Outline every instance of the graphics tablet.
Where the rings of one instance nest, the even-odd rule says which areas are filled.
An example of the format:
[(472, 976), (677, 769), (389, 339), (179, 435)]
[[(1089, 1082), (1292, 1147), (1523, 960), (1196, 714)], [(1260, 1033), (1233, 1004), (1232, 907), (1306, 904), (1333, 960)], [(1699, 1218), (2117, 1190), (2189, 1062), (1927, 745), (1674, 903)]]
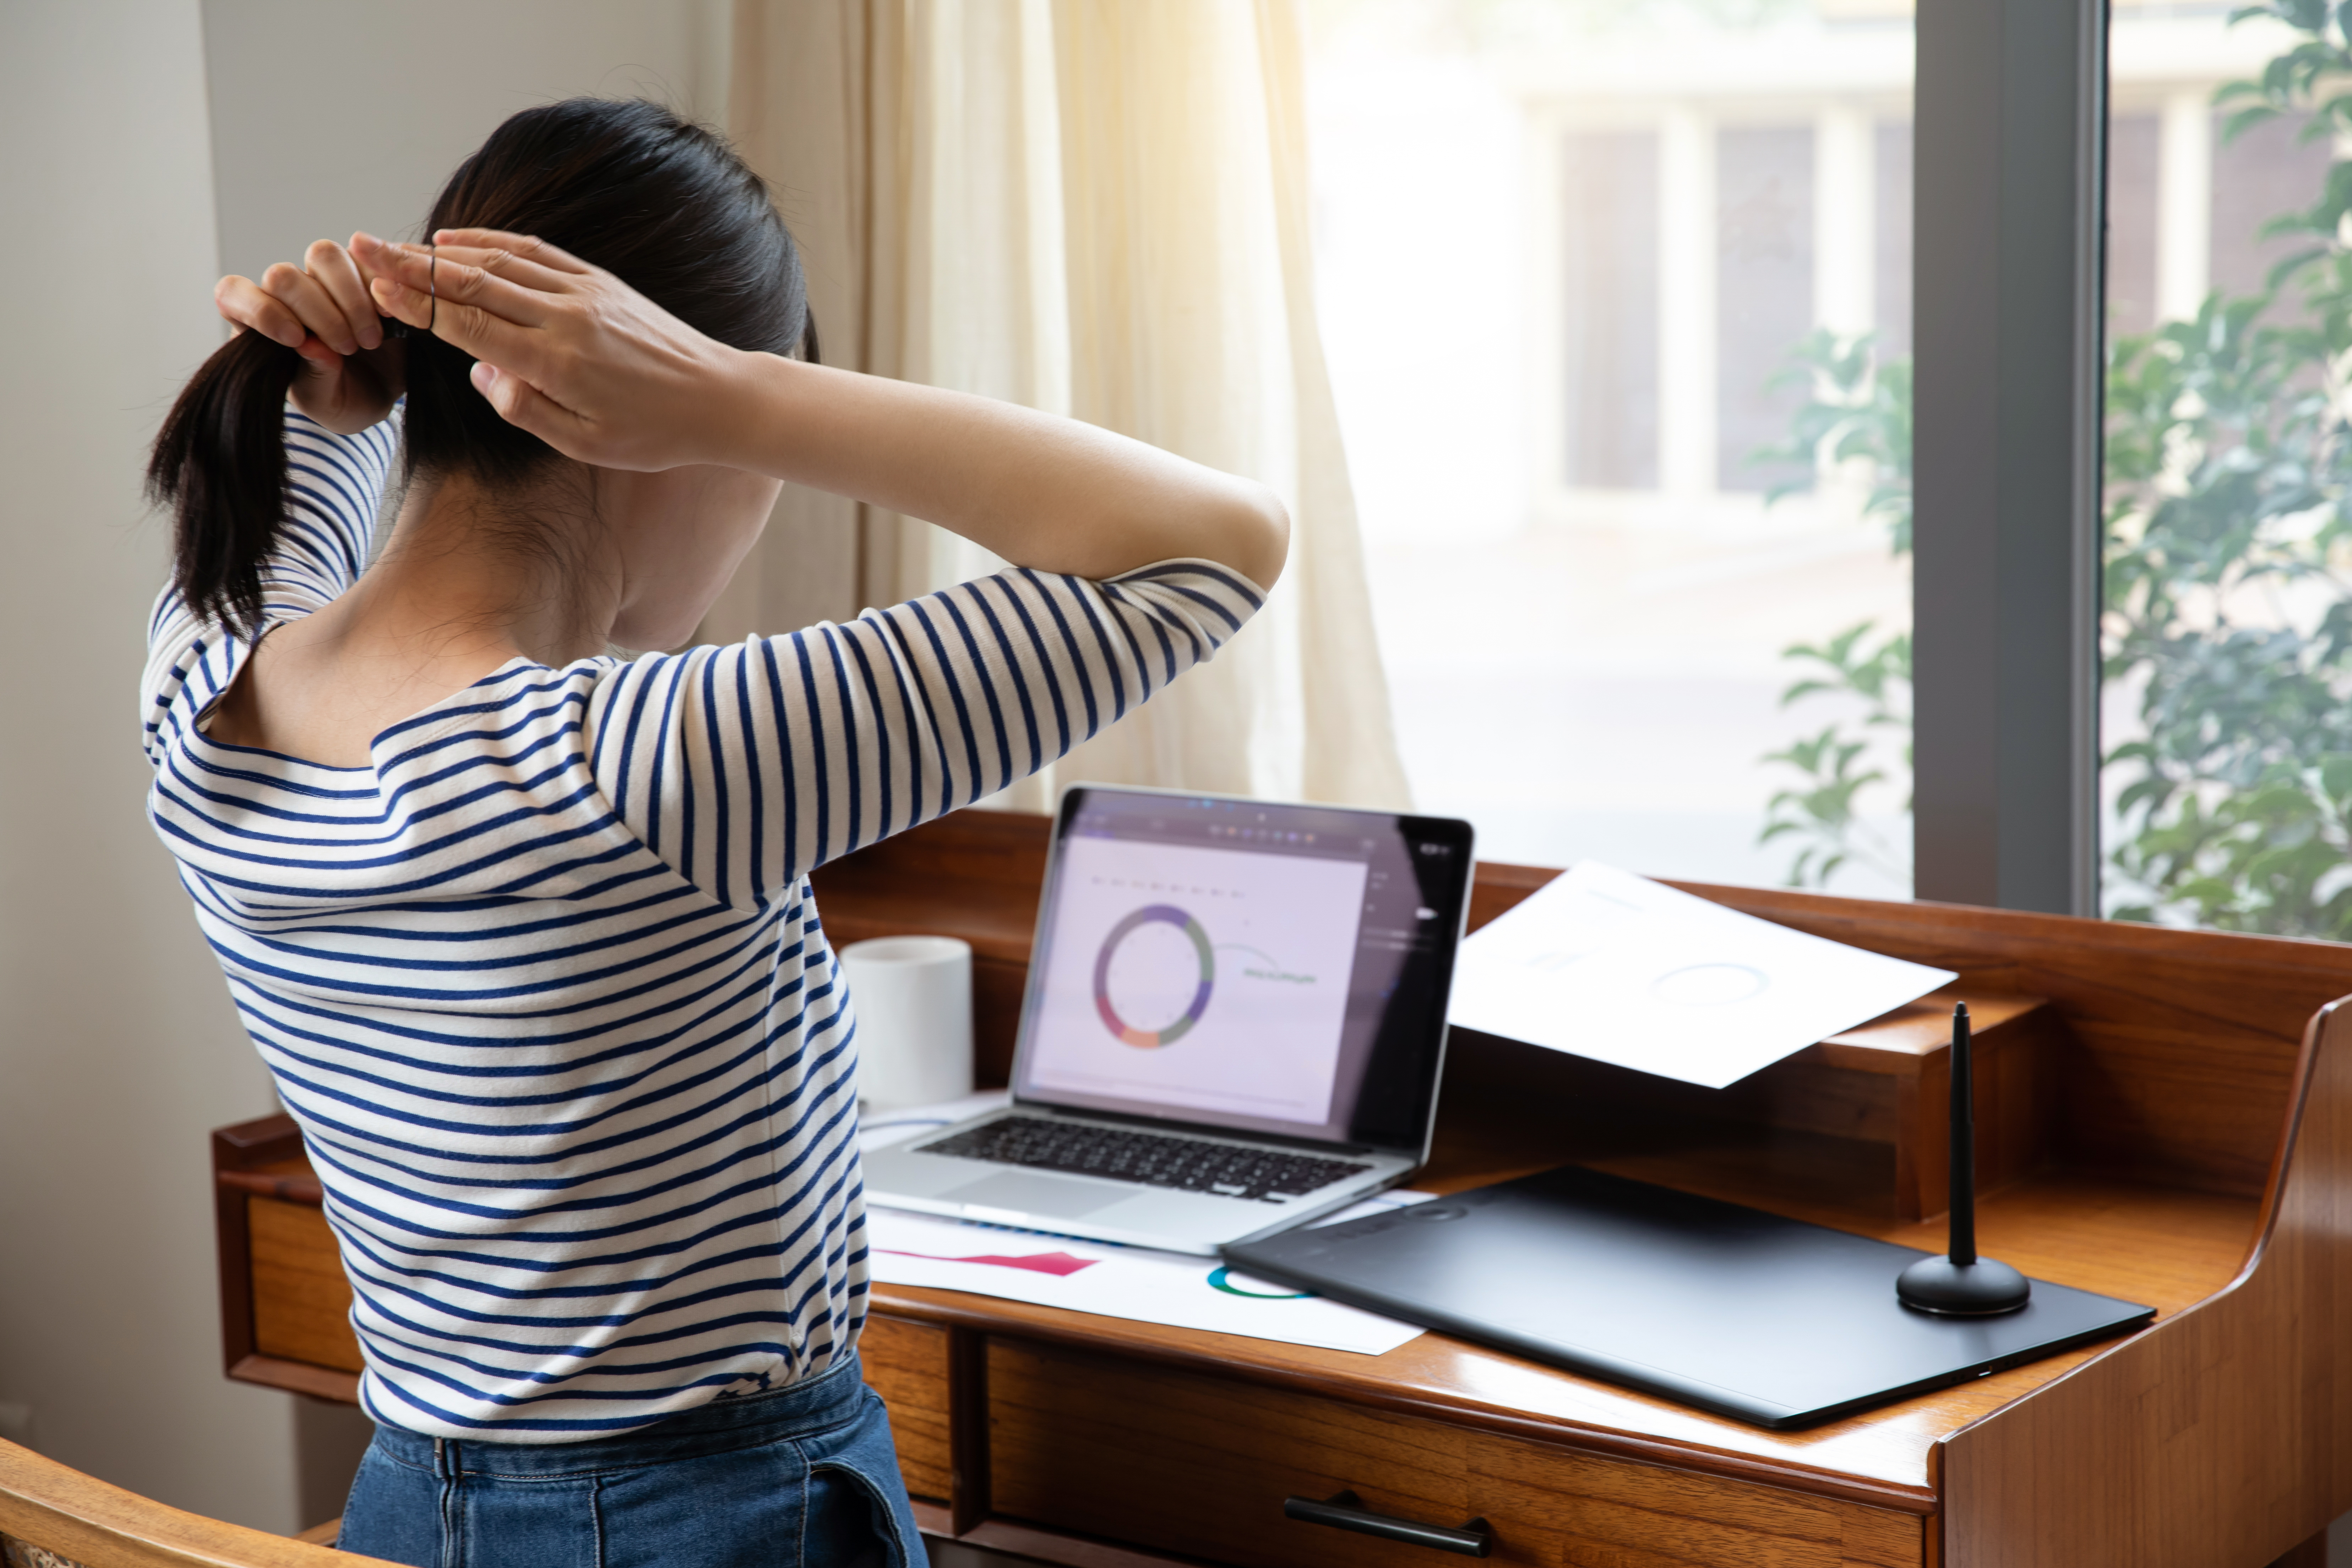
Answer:
[(1960, 1319), (1917, 1312), (1896, 1301), (1894, 1280), (1922, 1252), (1602, 1173), (1570, 1166), (1362, 1219), (1248, 1240), (1223, 1248), (1228, 1261), (1258, 1276), (1638, 1390), (1774, 1428), (1800, 1427), (2018, 1364), (2151, 1322), (2155, 1310), (2035, 1279), (2030, 1304), (2005, 1317)]

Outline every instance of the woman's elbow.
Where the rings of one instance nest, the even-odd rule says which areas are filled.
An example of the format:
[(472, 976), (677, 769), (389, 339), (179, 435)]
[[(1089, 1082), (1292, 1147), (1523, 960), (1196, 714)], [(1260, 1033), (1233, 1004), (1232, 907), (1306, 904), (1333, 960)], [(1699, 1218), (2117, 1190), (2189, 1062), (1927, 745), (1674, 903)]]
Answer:
[(1246, 481), (1238, 486), (1226, 530), (1229, 541), (1223, 563), (1244, 574), (1263, 590), (1272, 590), (1286, 565), (1290, 540), (1290, 521), (1287, 510), (1274, 491), (1261, 484)]

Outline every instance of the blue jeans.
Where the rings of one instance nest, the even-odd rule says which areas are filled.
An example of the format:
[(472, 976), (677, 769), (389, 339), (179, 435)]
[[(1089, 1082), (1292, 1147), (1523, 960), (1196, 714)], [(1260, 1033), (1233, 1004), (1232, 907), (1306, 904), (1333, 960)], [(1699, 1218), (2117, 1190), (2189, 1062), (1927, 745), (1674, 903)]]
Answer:
[(424, 1568), (922, 1568), (927, 1560), (901, 1479), (882, 1400), (863, 1384), (855, 1356), (819, 1377), (769, 1394), (716, 1401), (625, 1436), (554, 1446), (436, 1439), (381, 1425), (355, 1478), (337, 1543), (339, 1549)]

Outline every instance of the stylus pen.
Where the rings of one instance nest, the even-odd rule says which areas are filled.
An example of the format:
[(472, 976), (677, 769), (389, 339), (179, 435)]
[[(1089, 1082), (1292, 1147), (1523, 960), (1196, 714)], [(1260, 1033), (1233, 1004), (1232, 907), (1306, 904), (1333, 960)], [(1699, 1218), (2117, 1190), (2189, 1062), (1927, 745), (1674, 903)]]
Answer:
[(1972, 1043), (1969, 1015), (1964, 1002), (1955, 1006), (1950, 1052), (1949, 1093), (1951, 1097), (1948, 1215), (1948, 1260), (1957, 1267), (1977, 1263), (1974, 1217)]

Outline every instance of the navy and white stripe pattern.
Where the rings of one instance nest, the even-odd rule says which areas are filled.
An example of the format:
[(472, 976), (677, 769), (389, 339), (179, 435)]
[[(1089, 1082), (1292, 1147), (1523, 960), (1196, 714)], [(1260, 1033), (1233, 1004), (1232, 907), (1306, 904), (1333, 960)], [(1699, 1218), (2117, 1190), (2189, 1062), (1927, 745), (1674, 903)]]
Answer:
[[(210, 741), (196, 726), (248, 652), (166, 595), (152, 622), (145, 694), (153, 825), (173, 852), (244, 1019), (306, 1138), (354, 1289), (366, 1407), (378, 1420), (432, 1436), (552, 1443), (624, 1432), (709, 1400), (820, 1374), (856, 1341), (867, 1276), (855, 1131), (853, 1016), (804, 877), (821, 862), (989, 795), (1112, 722), (1225, 640), (1260, 603), (1249, 583), (1213, 564), (1166, 563), (1105, 584), (1014, 569), (841, 625), (630, 662), (593, 658), (557, 670), (519, 659), (376, 737), (372, 768), (334, 768)], [(289, 415), (294, 508), (285, 545), (265, 576), (268, 615), (289, 620), (326, 605), (358, 576), (396, 437), (390, 424), (346, 439)]]

